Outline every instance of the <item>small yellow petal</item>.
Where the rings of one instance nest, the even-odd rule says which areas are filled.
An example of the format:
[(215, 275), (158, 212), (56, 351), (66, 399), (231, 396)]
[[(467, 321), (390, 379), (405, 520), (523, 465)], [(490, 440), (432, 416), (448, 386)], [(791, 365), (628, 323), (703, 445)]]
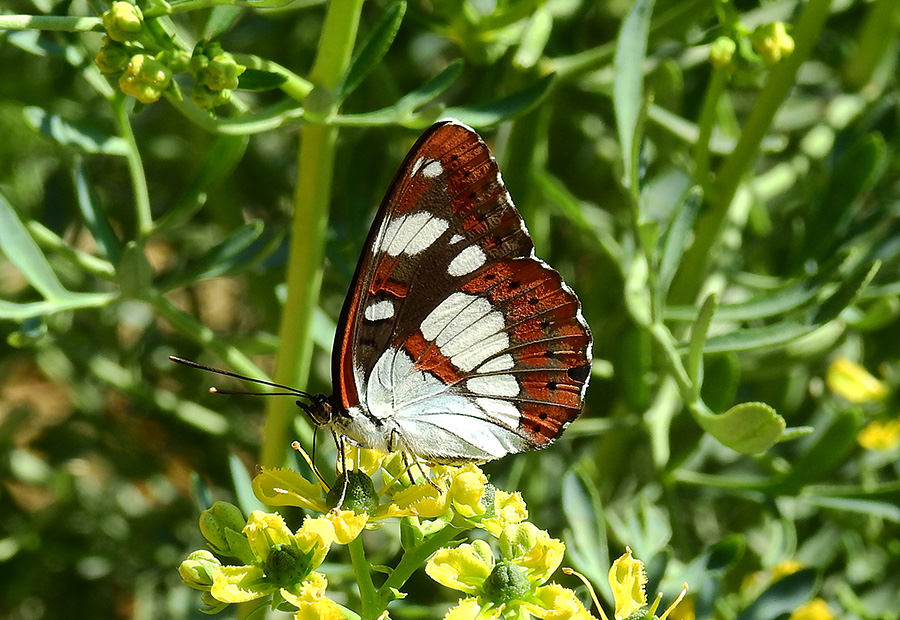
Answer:
[(333, 524), (334, 538), (335, 542), (345, 545), (356, 539), (356, 538), (364, 528), (368, 520), (368, 514), (358, 514), (352, 511), (346, 510), (333, 510), (323, 518), (329, 520)]
[(344, 471), (361, 471), (371, 477), (380, 467), (387, 454), (376, 450), (367, 449), (348, 445), (344, 460)]
[(282, 517), (276, 513), (267, 513), (257, 510), (250, 513), (246, 526), (242, 530), (247, 537), (251, 549), (258, 561), (265, 562), (275, 545), (290, 545), (293, 536)]
[(318, 573), (311, 573), (307, 579), (300, 587), (296, 595), (282, 588), (281, 593), (285, 601), (298, 608), (295, 616), (295, 620), (343, 620), (344, 615), (340, 607), (324, 595), (327, 584), (326, 577)]
[(477, 540), (470, 544), (464, 544), (454, 549), (439, 549), (426, 564), (426, 573), (436, 581), (447, 587), (462, 591), (468, 594), (475, 594), (479, 592), (481, 586), (490, 574), (493, 567), (493, 557), (489, 546), (485, 541)]
[(530, 581), (540, 584), (547, 580), (550, 576), (559, 566), (562, 561), (565, 551), (565, 545), (560, 541), (549, 536), (547, 532), (538, 528), (529, 522), (505, 526), (500, 536), (500, 548), (505, 558), (510, 559), (517, 565), (528, 570)]
[(554, 583), (536, 589), (533, 599), (525, 603), (524, 607), (533, 615), (544, 620), (593, 620), (593, 616), (587, 611), (581, 602), (575, 595), (573, 591)]
[(495, 608), (485, 613), (485, 611), (479, 599), (475, 598), (466, 598), (460, 600), (460, 602), (446, 613), (443, 620), (492, 620), (499, 617), (501, 612), (501, 608)]
[(262, 569), (256, 566), (223, 566), (212, 574), (213, 582), (210, 593), (216, 600), (226, 603), (240, 603), (250, 601), (264, 596), (274, 591), (275, 587), (265, 582), (265, 575)]
[(778, 580), (789, 575), (795, 573), (803, 568), (803, 566), (798, 560), (786, 560), (779, 563), (772, 568), (772, 580)]
[(826, 372), (826, 382), (831, 391), (853, 403), (863, 403), (882, 399), (887, 395), (887, 391), (883, 383), (874, 377), (861, 366), (842, 357), (833, 361)]
[(824, 600), (820, 598), (817, 598), (804, 605), (796, 609), (789, 618), (789, 620), (834, 620), (834, 616), (831, 612)]
[(324, 514), (330, 510), (324, 500), (328, 491), (320, 484), (316, 484), (308, 481), (298, 472), (285, 468), (263, 468), (261, 473), (254, 478), (252, 484), (254, 493), (259, 500), (270, 506), (296, 506)]
[(487, 479), (480, 469), (470, 463), (459, 469), (453, 477), (450, 486), (449, 496), (455, 510), (464, 517), (470, 517), (483, 514), (485, 510), (482, 500), (487, 482)]
[(620, 620), (626, 618), (636, 611), (647, 605), (647, 600), (645, 589), (647, 578), (643, 563), (633, 557), (630, 548), (626, 547), (626, 553), (614, 562), (609, 572), (609, 582), (613, 592), (615, 603), (615, 619)]
[(900, 419), (886, 421), (874, 421), (865, 426), (857, 435), (857, 441), (862, 448), (873, 451), (880, 450), (890, 450), (900, 445)]
[(378, 516), (382, 517), (382, 511), (387, 516), (417, 516), (424, 519), (430, 519), (438, 517), (446, 513), (449, 506), (448, 494), (440, 491), (428, 483), (421, 483), (402, 488), (392, 495), (392, 503), (380, 510)]
[(511, 524), (516, 524), (525, 521), (528, 517), (528, 513), (526, 505), (519, 492), (510, 494), (503, 491), (497, 490), (494, 497), (494, 516), (486, 518), (482, 521), (482, 527), (495, 536), (499, 536), (504, 527)]

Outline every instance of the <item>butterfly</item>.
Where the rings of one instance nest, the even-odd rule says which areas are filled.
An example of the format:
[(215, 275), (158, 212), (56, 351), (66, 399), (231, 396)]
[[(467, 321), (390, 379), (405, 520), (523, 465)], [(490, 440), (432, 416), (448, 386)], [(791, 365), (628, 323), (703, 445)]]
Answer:
[(577, 296), (556, 271), (535, 256), (532, 239), (503, 182), (497, 164), (486, 144), (474, 130), (454, 119), (445, 119), (428, 128), (407, 155), (375, 216), (337, 325), (332, 358), (333, 395), (328, 397), (292, 390), (310, 401), (298, 403), (316, 424), (359, 446), (384, 452), (398, 451), (433, 463), (454, 464), (491, 461), (509, 454), (547, 447), (581, 412), (590, 375), (592, 339)]

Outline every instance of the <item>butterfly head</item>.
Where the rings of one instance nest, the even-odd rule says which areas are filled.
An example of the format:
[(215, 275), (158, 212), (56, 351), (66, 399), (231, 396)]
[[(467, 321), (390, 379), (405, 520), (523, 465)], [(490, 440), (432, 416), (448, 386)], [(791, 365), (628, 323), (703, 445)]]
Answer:
[(297, 406), (304, 411), (310, 420), (317, 426), (329, 426), (332, 420), (334, 409), (328, 397), (321, 394), (307, 395), (309, 403), (300, 400), (296, 401)]

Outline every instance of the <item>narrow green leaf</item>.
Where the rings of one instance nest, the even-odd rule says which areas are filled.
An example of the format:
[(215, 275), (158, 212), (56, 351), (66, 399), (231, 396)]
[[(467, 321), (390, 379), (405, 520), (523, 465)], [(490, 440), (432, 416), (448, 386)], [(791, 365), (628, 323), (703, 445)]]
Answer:
[(598, 493), (588, 476), (580, 475), (570, 469), (562, 480), (562, 506), (569, 526), (565, 533), (568, 551), (574, 566), (594, 583), (603, 583), (609, 568), (608, 550), (603, 512)]
[(406, 10), (406, 2), (400, 1), (390, 5), (378, 23), (362, 45), (359, 51), (351, 63), (338, 90), (337, 99), (343, 100), (356, 89), (366, 76), (381, 62), (394, 40), (398, 32)]
[(900, 506), (898, 502), (900, 498), (894, 497), (892, 501), (878, 501), (841, 497), (810, 496), (805, 494), (801, 497), (803, 502), (810, 505), (857, 514), (867, 519), (884, 519), (900, 524)]
[(737, 620), (773, 620), (790, 614), (812, 598), (817, 588), (818, 577), (815, 569), (803, 569), (776, 581), (759, 596), (743, 613), (739, 615)]
[(276, 73), (257, 69), (247, 68), (239, 78), (239, 89), (249, 91), (258, 91), (273, 90), (279, 88), (287, 81), (287, 77)]
[(703, 350), (710, 324), (715, 313), (717, 305), (717, 297), (713, 292), (704, 299), (696, 319), (691, 328), (686, 366), (687, 373), (693, 387), (695, 397), (699, 397), (703, 381)]
[(704, 348), (704, 353), (731, 352), (744, 351), (779, 346), (795, 341), (823, 326), (802, 323), (795, 321), (784, 321), (771, 325), (755, 327), (742, 328), (730, 333), (710, 337), (707, 341)]
[(21, 320), (44, 316), (68, 310), (101, 307), (109, 304), (118, 297), (118, 293), (76, 293), (68, 292), (66, 296), (44, 301), (25, 303), (16, 303), (0, 300), (0, 319)]
[(102, 131), (96, 128), (68, 121), (39, 107), (30, 106), (23, 109), (25, 120), (30, 126), (46, 135), (61, 145), (75, 148), (87, 153), (126, 156), (129, 151), (126, 142), (121, 138)]
[(65, 298), (70, 294), (59, 281), (40, 249), (31, 237), (12, 206), (6, 199), (4, 195), (0, 192), (0, 248), (10, 262), (14, 264), (22, 273), (29, 283), (51, 302), (55, 300)]
[(486, 104), (473, 106), (447, 108), (444, 115), (456, 118), (476, 127), (483, 127), (490, 126), (524, 113), (538, 105), (549, 93), (553, 86), (555, 79), (554, 75), (548, 75), (532, 85), (513, 94)]
[(737, 405), (720, 415), (695, 411), (691, 411), (702, 428), (724, 445), (742, 454), (755, 454), (765, 451), (778, 442), (786, 425), (784, 419), (768, 404), (756, 402), (750, 402)]
[(276, 8), (288, 5), (295, 0), (229, 0), (229, 2), (237, 6), (242, 6), (254, 8)]
[(190, 181), (170, 210), (162, 217), (156, 220), (155, 227), (157, 231), (174, 229), (184, 225), (205, 205), (207, 193), (231, 173), (244, 154), (249, 143), (247, 136), (239, 135), (219, 135), (208, 149), (213, 155), (204, 159), (203, 165)]
[(78, 206), (86, 226), (90, 232), (102, 256), (114, 264), (118, 263), (120, 255), (120, 242), (113, 230), (104, 212), (99, 206), (91, 189), (92, 185), (89, 180), (81, 157), (76, 157), (72, 171), (73, 182), (75, 187)]
[(242, 8), (238, 6), (221, 5), (212, 7), (203, 30), (202, 38), (208, 40), (214, 40), (220, 38), (235, 22), (243, 12)]
[[(715, 322), (740, 322), (764, 319), (799, 310), (811, 304), (831, 281), (836, 280), (840, 271), (849, 258), (850, 253), (842, 252), (826, 263), (813, 275), (793, 283), (783, 288), (767, 293), (754, 294), (748, 301), (734, 304), (723, 304), (718, 307), (715, 318)], [(698, 310), (693, 306), (672, 306), (665, 309), (665, 318), (671, 320), (693, 320)]]
[(702, 198), (702, 189), (698, 187), (692, 187), (688, 192), (661, 240), (661, 247), (657, 278), (657, 300), (660, 305), (664, 306), (668, 291), (679, 265), (691, 233)]
[(243, 515), (248, 515), (255, 510), (260, 510), (267, 511), (267, 507), (254, 495), (252, 488), (252, 479), (243, 463), (235, 454), (231, 453), (229, 456), (229, 467), (237, 505), (240, 509)]
[(837, 290), (817, 309), (813, 320), (817, 323), (822, 323), (830, 321), (835, 318), (858, 297), (861, 292), (871, 281), (879, 270), (881, 265), (881, 261), (873, 261), (861, 265), (843, 281)]
[(260, 243), (254, 251), (246, 252), (251, 246), (259, 240), (264, 230), (262, 222), (256, 221), (244, 225), (233, 232), (222, 242), (177, 274), (159, 283), (160, 290), (166, 291), (176, 289), (199, 281), (231, 274), (248, 269), (270, 253), (279, 244), (282, 237), (278, 235), (272, 237), (265, 243)]
[(462, 60), (457, 59), (449, 63), (440, 73), (418, 88), (408, 93), (399, 99), (393, 107), (399, 110), (406, 110), (413, 111), (429, 103), (448, 89), (460, 77), (464, 64)]
[(150, 292), (152, 287), (153, 270), (147, 258), (143, 247), (136, 242), (131, 241), (124, 248), (120, 261), (116, 266), (116, 278), (122, 294), (126, 298), (144, 299)]
[(624, 299), (630, 315), (637, 324), (646, 327), (653, 322), (651, 304), (648, 288), (649, 269), (643, 255), (636, 255), (631, 262), (625, 275), (624, 292)]
[(637, 160), (638, 128), (641, 112), (645, 105), (643, 93), (643, 75), (650, 21), (655, 0), (636, 0), (624, 21), (617, 40), (615, 57), (614, 110), (624, 166), (624, 185), (632, 188)]
[(815, 219), (809, 222), (808, 237), (809, 253), (815, 256), (821, 255), (840, 242), (854, 216), (856, 203), (867, 193), (878, 178), (885, 171), (886, 147), (884, 139), (881, 135), (873, 133), (861, 137), (843, 154), (834, 170), (828, 187), (822, 198), (822, 204), (814, 212)]

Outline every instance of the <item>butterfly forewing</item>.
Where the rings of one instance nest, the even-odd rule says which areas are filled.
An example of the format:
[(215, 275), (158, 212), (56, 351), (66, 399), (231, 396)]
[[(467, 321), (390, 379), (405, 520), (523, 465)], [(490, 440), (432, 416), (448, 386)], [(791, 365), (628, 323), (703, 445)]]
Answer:
[(486, 145), (473, 130), (455, 121), (441, 121), (426, 132), (407, 156), (377, 214), (342, 314), (335, 342), (334, 389), (344, 410), (356, 407), (376, 422), (390, 422), (396, 429), (401, 447), (418, 455), (446, 461), (485, 460), (550, 443), (581, 410), (590, 368), (590, 334), (576, 297), (556, 272), (533, 255), (533, 243), (503, 184), (497, 165)]

